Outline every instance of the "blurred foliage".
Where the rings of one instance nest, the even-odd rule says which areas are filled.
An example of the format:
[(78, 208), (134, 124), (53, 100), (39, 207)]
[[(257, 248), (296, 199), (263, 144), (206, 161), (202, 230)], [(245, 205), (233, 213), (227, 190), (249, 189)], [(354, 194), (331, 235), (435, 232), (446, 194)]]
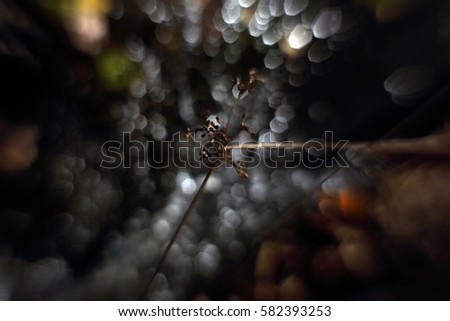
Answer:
[(108, 48), (99, 55), (96, 60), (96, 66), (98, 74), (102, 83), (106, 88), (108, 90), (122, 90), (127, 89), (129, 85), (139, 74), (139, 66), (130, 60), (126, 52), (118, 48)]
[(63, 18), (65, 18), (70, 15), (74, 12), (78, 12), (100, 14), (108, 14), (111, 9), (111, 2), (108, 0), (78, 0), (80, 1), (72, 0), (67, 1), (57, 0), (49, 0), (47, 1), (40, 1), (40, 4), (47, 9), (53, 11), (59, 15)]

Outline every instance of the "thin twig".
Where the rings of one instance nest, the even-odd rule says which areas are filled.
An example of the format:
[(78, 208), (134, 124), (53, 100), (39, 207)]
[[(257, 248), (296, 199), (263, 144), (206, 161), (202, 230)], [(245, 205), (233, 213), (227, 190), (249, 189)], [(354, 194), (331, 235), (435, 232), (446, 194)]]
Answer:
[(224, 148), (228, 150), (248, 148), (249, 149), (259, 149), (272, 148), (295, 149), (310, 148), (318, 146), (324, 149), (332, 149), (337, 147), (341, 147), (345, 149), (350, 148), (364, 148), (369, 144), (365, 142), (355, 143), (351, 143), (347, 142), (341, 143), (341, 142), (329, 144), (323, 144), (319, 142), (308, 141), (306, 142), (297, 143), (293, 142), (269, 143), (259, 142), (261, 143), (246, 143), (238, 145), (229, 145)]
[[(214, 166), (209, 169), (204, 179), (203, 180), (201, 185), (197, 191), (188, 207), (183, 215), (182, 219), (166, 247), (150, 280), (148, 288), (151, 285), (156, 276), (160, 271), (163, 264), (172, 246), (176, 240), (182, 228), (185, 224), (188, 219), (205, 188), (208, 181), (212, 173), (216, 167)], [(223, 132), (226, 133), (232, 114), (233, 110), (239, 101), (240, 99), (238, 98), (230, 109), (227, 121), (223, 128)]]
[(206, 184), (214, 169), (215, 168), (211, 168), (207, 173), (189, 206), (186, 210), (178, 226), (166, 247), (159, 261), (155, 271), (149, 283), (150, 286), (156, 276), (159, 272), (171, 248), (178, 236), (182, 228), (186, 222), (199, 199), (202, 193), (205, 188)]

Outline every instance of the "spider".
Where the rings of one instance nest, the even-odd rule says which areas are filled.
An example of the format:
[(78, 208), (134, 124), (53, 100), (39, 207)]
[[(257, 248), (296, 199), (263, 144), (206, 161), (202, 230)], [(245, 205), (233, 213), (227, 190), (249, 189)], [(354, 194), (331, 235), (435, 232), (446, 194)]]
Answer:
[[(220, 118), (216, 116), (216, 123), (208, 119), (208, 115), (205, 115), (206, 117), (205, 123), (200, 127), (192, 131), (188, 127), (185, 136), (186, 138), (195, 139), (195, 134), (202, 131), (201, 138), (205, 138), (206, 136), (210, 139), (202, 145), (201, 156), (204, 163), (208, 168), (217, 168), (224, 164), (232, 166), (240, 177), (244, 178), (248, 178), (248, 174), (245, 169), (245, 162), (241, 161), (233, 161), (232, 157), (229, 153), (228, 147), (230, 140), (226, 133), (226, 127), (220, 127)], [(240, 129), (248, 132), (255, 138), (257, 134), (250, 129), (243, 121), (241, 124)], [(243, 116), (243, 120), (245, 120), (245, 113)]]
[[(201, 152), (201, 156), (209, 170), (206, 175), (183, 216), (182, 219), (165, 249), (157, 265), (149, 284), (149, 287), (160, 270), (170, 249), (177, 238), (181, 230), (199, 199), (214, 169), (218, 168), (223, 164), (230, 164), (236, 171), (239, 176), (243, 178), (248, 178), (248, 174), (245, 169), (245, 164), (242, 160), (234, 161), (229, 153), (228, 147), (230, 140), (227, 135), (227, 131), (234, 108), (240, 100), (248, 92), (254, 89), (257, 81), (264, 81), (255, 68), (249, 70), (248, 82), (244, 83), (240, 75), (236, 76), (235, 81), (239, 93), (234, 104), (230, 109), (227, 123), (221, 127), (219, 116), (215, 118), (216, 122), (210, 121), (208, 113), (204, 114), (206, 119), (203, 125), (193, 131), (188, 127), (185, 133), (185, 138), (195, 139), (195, 134), (201, 132), (201, 138), (209, 137), (209, 139), (203, 146)], [(245, 123), (246, 116), (244, 113), (239, 129), (247, 132), (253, 137), (258, 136)]]

